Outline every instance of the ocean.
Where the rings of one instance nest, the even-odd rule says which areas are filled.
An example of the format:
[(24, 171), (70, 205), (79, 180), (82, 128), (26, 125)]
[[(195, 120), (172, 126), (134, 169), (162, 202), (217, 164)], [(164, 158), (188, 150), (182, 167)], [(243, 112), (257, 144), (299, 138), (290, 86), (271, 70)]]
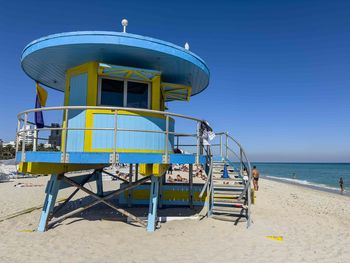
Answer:
[(340, 191), (339, 182), (340, 177), (343, 177), (346, 192), (350, 192), (350, 163), (254, 163), (251, 165), (256, 165), (262, 177), (266, 177), (266, 178), (304, 185), (308, 186), (312, 186), (326, 190)]

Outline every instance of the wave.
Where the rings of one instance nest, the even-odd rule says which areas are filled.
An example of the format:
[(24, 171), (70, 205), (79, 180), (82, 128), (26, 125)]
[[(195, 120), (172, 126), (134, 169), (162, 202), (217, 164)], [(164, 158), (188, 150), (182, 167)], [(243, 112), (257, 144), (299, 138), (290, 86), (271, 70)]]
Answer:
[(283, 181), (295, 184), (310, 186), (320, 188), (322, 188), (326, 190), (339, 191), (339, 188), (333, 187), (323, 184), (319, 184), (305, 180), (295, 179), (282, 177), (270, 176), (264, 176), (264, 177), (272, 179), (277, 180)]

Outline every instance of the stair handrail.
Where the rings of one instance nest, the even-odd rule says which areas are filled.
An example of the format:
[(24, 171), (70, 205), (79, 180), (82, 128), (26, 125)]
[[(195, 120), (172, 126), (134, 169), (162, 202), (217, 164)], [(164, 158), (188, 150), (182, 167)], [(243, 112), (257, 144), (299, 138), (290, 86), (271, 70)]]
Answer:
[[(239, 200), (243, 198), (244, 194), (246, 196), (247, 204), (247, 228), (250, 227), (251, 223), (251, 189), (252, 171), (251, 164), (244, 149), (241, 144), (226, 132), (222, 132), (220, 133), (216, 133), (216, 135), (221, 135), (219, 136), (225, 135), (226, 138), (225, 143), (225, 157), (222, 156), (222, 149), (220, 149), (220, 154), (222, 159), (226, 161), (231, 162), (228, 157), (228, 151), (232, 152), (239, 159), (241, 167), (240, 168), (240, 174), (242, 174), (242, 165), (247, 168), (248, 181), (245, 184), (244, 188), (242, 192), (238, 198)], [(240, 151), (240, 155), (239, 156), (229, 147), (228, 142), (229, 139), (238, 146)], [(222, 142), (220, 142), (220, 147), (222, 147)]]
[(203, 148), (205, 149), (207, 158), (208, 158), (206, 165), (210, 166), (209, 167), (208, 173), (207, 175), (207, 179), (204, 185), (203, 186), (201, 191), (199, 195), (199, 198), (202, 198), (203, 195), (206, 190), (208, 202), (208, 207), (207, 216), (211, 215), (211, 212), (213, 204), (213, 175), (213, 161), (211, 149), (210, 145), (208, 145), (207, 150), (204, 146)]

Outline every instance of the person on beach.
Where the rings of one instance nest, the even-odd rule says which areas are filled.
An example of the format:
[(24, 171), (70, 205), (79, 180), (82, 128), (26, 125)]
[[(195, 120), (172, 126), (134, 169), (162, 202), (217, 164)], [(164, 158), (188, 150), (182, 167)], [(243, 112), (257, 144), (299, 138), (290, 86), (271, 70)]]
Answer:
[(339, 181), (341, 194), (343, 194), (344, 190), (344, 183), (343, 176), (342, 178), (341, 176)]
[(257, 166), (254, 166), (252, 172), (253, 180), (254, 190), (257, 191), (258, 191), (259, 187), (258, 182), (260, 174), (260, 173), (256, 167)]
[(242, 173), (243, 179), (246, 183), (248, 180), (248, 172), (246, 167), (245, 166)]
[(168, 174), (171, 174), (172, 176), (173, 168), (172, 163), (171, 165), (170, 163), (168, 170)]

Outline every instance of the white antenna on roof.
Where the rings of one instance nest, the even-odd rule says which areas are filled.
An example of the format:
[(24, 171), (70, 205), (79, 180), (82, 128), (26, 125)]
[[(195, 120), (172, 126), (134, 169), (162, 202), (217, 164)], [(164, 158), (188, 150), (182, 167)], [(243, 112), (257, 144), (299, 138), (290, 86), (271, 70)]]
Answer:
[(127, 19), (123, 19), (121, 22), (121, 23), (123, 27), (123, 33), (126, 33), (126, 28), (128, 25), (128, 20)]
[(191, 49), (190, 48), (190, 47), (188, 43), (189, 42), (186, 42), (184, 48), (187, 50)]

